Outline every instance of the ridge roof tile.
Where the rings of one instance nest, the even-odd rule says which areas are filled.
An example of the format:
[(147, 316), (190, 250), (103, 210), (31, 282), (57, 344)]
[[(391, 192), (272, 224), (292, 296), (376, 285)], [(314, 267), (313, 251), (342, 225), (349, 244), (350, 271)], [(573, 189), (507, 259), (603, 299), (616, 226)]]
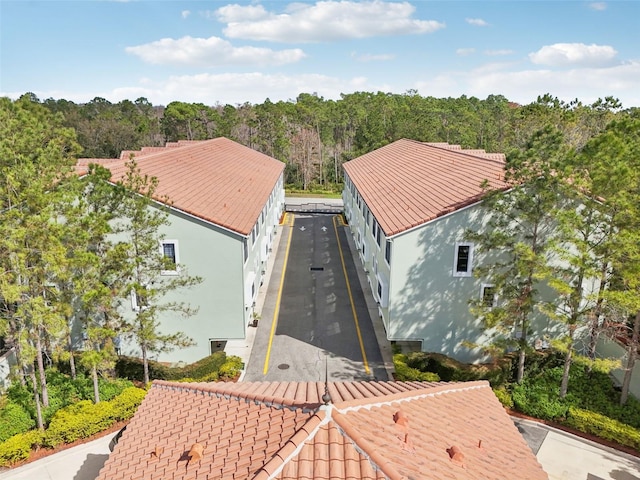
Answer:
[[(198, 383), (190, 384), (156, 381), (99, 474), (98, 480), (115, 478), (178, 479), (196, 478), (200, 479), (239, 478), (296, 480), (409, 478), (506, 480), (511, 478), (546, 479), (546, 475), (486, 382), (452, 383), (410, 382), (340, 382), (327, 384), (333, 402), (328, 405), (319, 404), (326, 385), (314, 382)], [(188, 464), (187, 452), (196, 441), (205, 447), (202, 459)], [(156, 447), (161, 453), (155, 456)]]

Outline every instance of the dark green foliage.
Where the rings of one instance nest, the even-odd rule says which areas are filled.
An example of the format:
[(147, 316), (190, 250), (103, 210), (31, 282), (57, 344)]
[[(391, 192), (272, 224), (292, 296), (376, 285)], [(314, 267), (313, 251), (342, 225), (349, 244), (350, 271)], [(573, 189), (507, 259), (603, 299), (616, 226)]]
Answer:
[(82, 400), (59, 410), (52, 417), (49, 426), (45, 432), (37, 430), (17, 434), (0, 443), (0, 466), (7, 466), (24, 459), (28, 458), (32, 448), (39, 446), (52, 447), (65, 443), (70, 443), (80, 439), (86, 438), (108, 428), (116, 422), (130, 419), (146, 395), (146, 390), (134, 387), (127, 387), (117, 396), (110, 401), (105, 401), (95, 404), (89, 400)]
[[(206, 357), (192, 364), (187, 365), (183, 367), (170, 367), (154, 361), (149, 361), (150, 377), (154, 379), (167, 380), (179, 380), (187, 378), (197, 380), (218, 372), (227, 359), (225, 352), (220, 351)], [(141, 360), (136, 358), (123, 356), (119, 358), (116, 364), (116, 372), (119, 377), (127, 378), (133, 381), (143, 381), (143, 365)]]
[(440, 377), (436, 373), (419, 371), (419, 369), (411, 367), (407, 365), (408, 356), (398, 353), (393, 355), (394, 366), (395, 370), (395, 379), (398, 381), (420, 381), (435, 382), (440, 381)]
[(456, 360), (441, 354), (429, 352), (414, 352), (407, 355), (407, 365), (420, 371), (425, 372), (431, 372), (437, 374), (442, 381), (464, 381), (487, 380), (494, 386), (498, 386), (508, 382), (510, 378), (513, 360), (511, 356), (506, 356), (498, 362), (490, 364), (465, 364)]
[[(50, 407), (43, 409), (44, 424), (48, 424), (57, 411), (67, 406), (83, 400), (93, 400), (93, 387), (91, 379), (80, 373), (75, 380), (52, 368), (47, 371), (47, 380), (49, 393)], [(19, 406), (33, 419), (35, 419), (35, 407), (30, 388), (15, 381), (8, 389), (7, 394), (8, 402)], [(100, 395), (102, 400), (109, 400), (120, 394), (125, 389), (132, 386), (131, 381), (124, 379), (109, 379), (99, 378)]]
[(521, 384), (514, 385), (512, 389), (512, 396), (516, 408), (523, 413), (543, 419), (561, 421), (566, 420), (570, 408), (577, 408), (591, 411), (636, 428), (640, 428), (640, 402), (634, 398), (630, 398), (626, 406), (619, 406), (619, 392), (614, 389), (611, 379), (606, 373), (596, 371), (588, 372), (587, 367), (577, 363), (572, 365), (570, 373), (568, 395), (562, 400), (559, 396), (559, 387), (562, 376), (562, 366), (542, 370), (538, 375), (528, 375)]
[(7, 401), (0, 411), (0, 442), (4, 442), (9, 438), (14, 435), (25, 432), (35, 427), (35, 422), (31, 415), (20, 405), (10, 401)]

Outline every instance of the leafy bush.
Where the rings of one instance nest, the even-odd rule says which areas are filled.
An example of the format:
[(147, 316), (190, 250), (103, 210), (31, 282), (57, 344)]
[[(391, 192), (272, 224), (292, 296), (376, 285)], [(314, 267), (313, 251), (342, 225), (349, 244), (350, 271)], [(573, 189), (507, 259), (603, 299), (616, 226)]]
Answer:
[[(108, 401), (112, 399), (121, 394), (124, 390), (128, 388), (133, 387), (133, 383), (127, 379), (119, 378), (111, 380), (107, 380), (100, 378), (98, 382), (99, 386), (100, 401)], [(93, 384), (91, 384), (91, 397), (89, 398), (93, 398)]]
[(220, 378), (225, 379), (235, 379), (240, 373), (244, 366), (241, 358), (236, 356), (231, 356), (226, 359), (225, 363), (221, 365), (218, 372)]
[(523, 413), (540, 419), (549, 420), (561, 420), (565, 418), (568, 411), (568, 407), (567, 403), (559, 398), (557, 393), (557, 389), (551, 389), (546, 385), (533, 382), (528, 382), (525, 380), (520, 384), (514, 385), (512, 389), (511, 395), (515, 407)]
[[(227, 359), (225, 352), (220, 351), (206, 357), (192, 364), (187, 365), (183, 367), (169, 367), (153, 361), (149, 361), (150, 378), (154, 379), (169, 380), (175, 381), (189, 378), (195, 381), (199, 381), (213, 373), (218, 372)], [(116, 364), (116, 371), (119, 377), (124, 377), (132, 380), (139, 381), (143, 381), (143, 365), (140, 359), (129, 357), (120, 357)]]
[(511, 409), (514, 407), (514, 402), (508, 390), (503, 386), (493, 389), (495, 395), (504, 407)]
[(0, 443), (17, 434), (25, 432), (35, 427), (35, 422), (29, 413), (22, 406), (11, 401), (6, 401), (6, 402), (0, 411)]
[(109, 402), (114, 406), (114, 417), (116, 421), (126, 420), (132, 417), (144, 398), (147, 392), (145, 390), (135, 387), (128, 387), (119, 395)]
[(43, 441), (43, 445), (47, 447), (54, 447), (63, 443), (70, 443), (82, 438), (86, 438), (90, 436), (106, 429), (114, 423), (115, 416), (115, 410), (114, 405), (110, 402), (102, 402), (95, 404), (88, 400), (84, 400), (60, 410), (54, 415), (45, 433)]
[(31, 431), (15, 435), (0, 444), (0, 466), (5, 467), (24, 459), (28, 458), (32, 448), (42, 443), (43, 433), (39, 430), (31, 430)]
[(585, 410), (576, 408), (569, 408), (569, 415), (564, 424), (586, 433), (593, 434), (604, 439), (613, 441), (621, 445), (628, 446), (640, 451), (640, 430), (602, 415)]
[(407, 356), (403, 354), (394, 354), (393, 358), (395, 370), (395, 378), (399, 381), (422, 381), (435, 382), (440, 381), (440, 377), (436, 374), (431, 372), (422, 372), (415, 368), (409, 367), (407, 364)]
[(407, 365), (422, 372), (431, 372), (437, 374), (442, 381), (464, 381), (487, 380), (494, 386), (502, 385), (509, 381), (511, 375), (512, 361), (512, 357), (506, 356), (498, 362), (490, 364), (465, 364), (442, 354), (430, 352), (414, 352), (407, 355)]

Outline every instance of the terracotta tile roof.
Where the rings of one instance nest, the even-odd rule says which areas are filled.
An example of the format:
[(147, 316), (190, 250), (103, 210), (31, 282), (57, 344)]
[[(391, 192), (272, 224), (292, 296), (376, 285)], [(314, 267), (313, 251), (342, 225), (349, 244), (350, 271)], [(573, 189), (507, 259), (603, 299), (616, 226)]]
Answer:
[(246, 236), (250, 233), (264, 206), (284, 169), (284, 163), (225, 138), (203, 141), (182, 141), (168, 144), (164, 147), (145, 147), (139, 151), (123, 151), (119, 159), (79, 159), (75, 169), (80, 174), (85, 174), (90, 163), (99, 163), (112, 171), (112, 181), (118, 182), (126, 172), (125, 164), (133, 154), (142, 173), (159, 178), (157, 199), (168, 197), (173, 207)]
[(99, 474), (98, 480), (118, 478), (137, 479), (306, 479), (310, 480), (349, 479), (503, 479), (524, 478), (531, 480), (548, 478), (486, 382), (451, 383), (403, 382), (349, 382), (328, 384), (331, 401), (325, 405), (322, 399), (326, 387), (321, 383), (295, 382), (198, 383), (190, 384), (156, 381)]
[(490, 188), (507, 188), (504, 178), (505, 158), (503, 154), (486, 153), (482, 150), (466, 150), (457, 145), (426, 143), (402, 139), (345, 163), (343, 167), (387, 236), (394, 235), (456, 210), (480, 200), (483, 193), (481, 185), (486, 179)]

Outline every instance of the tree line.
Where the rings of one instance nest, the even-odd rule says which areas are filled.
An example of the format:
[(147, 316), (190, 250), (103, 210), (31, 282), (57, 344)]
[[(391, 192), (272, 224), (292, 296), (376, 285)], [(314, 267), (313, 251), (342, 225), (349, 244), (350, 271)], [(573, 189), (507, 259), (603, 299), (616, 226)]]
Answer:
[(591, 138), (603, 130), (612, 119), (628, 113), (616, 98), (608, 97), (587, 105), (577, 100), (566, 103), (548, 94), (541, 95), (536, 101), (524, 106), (511, 102), (502, 95), (491, 95), (482, 100), (474, 97), (444, 98), (425, 97), (412, 90), (403, 94), (360, 92), (344, 94), (337, 100), (328, 100), (314, 94), (302, 93), (296, 99), (274, 102), (267, 99), (261, 104), (218, 105), (208, 106), (201, 103), (172, 102), (165, 106), (153, 106), (145, 97), (113, 103), (98, 97), (84, 104), (78, 104), (62, 99), (40, 101), (34, 94), (24, 94), (33, 102), (42, 104), (53, 113), (62, 115), (62, 124), (76, 131), (83, 158), (116, 158), (124, 150), (136, 150), (143, 146), (160, 146), (178, 140), (202, 140), (223, 136), (273, 157), (286, 163), (285, 183), (292, 188), (303, 190), (319, 189), (330, 190), (341, 182), (341, 163), (402, 138), (431, 142), (447, 142), (469, 148), (505, 153), (523, 148), (533, 133), (549, 124), (562, 131), (564, 142), (579, 150)]

